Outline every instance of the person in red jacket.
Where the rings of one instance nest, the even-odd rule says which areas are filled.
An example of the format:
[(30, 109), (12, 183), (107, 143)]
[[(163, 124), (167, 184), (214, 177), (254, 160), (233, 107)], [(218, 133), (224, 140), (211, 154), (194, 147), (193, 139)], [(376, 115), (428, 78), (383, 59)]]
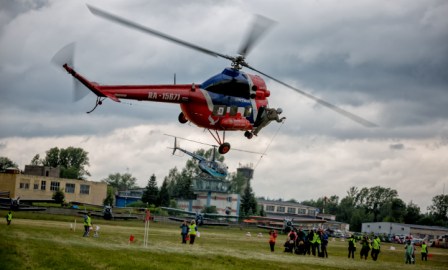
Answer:
[(276, 240), (278, 235), (276, 230), (271, 230), (269, 233), (269, 243), (271, 252), (275, 252), (274, 251)]

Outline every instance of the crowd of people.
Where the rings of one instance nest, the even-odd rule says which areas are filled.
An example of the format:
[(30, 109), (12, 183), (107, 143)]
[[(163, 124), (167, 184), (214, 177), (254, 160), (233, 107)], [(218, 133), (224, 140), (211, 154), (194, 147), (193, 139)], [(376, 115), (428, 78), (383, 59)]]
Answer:
[(191, 224), (189, 226), (186, 220), (180, 225), (181, 230), (182, 244), (186, 244), (188, 240), (190, 245), (193, 245), (196, 237), (197, 235), (199, 238), (199, 233), (195, 220), (193, 220), (189, 223)]
[[(290, 230), (287, 235), (287, 238), (284, 244), (284, 252), (294, 253), (300, 255), (311, 255), (326, 258), (328, 258), (327, 245), (328, 247), (328, 234), (322, 229), (310, 230), (308, 233), (301, 228), (297, 229), (293, 227)], [(274, 250), (276, 239), (278, 234), (274, 229), (269, 232), (270, 237), (269, 242), (272, 253)]]
[[(328, 234), (322, 228), (311, 230), (308, 233), (301, 228), (297, 229), (293, 227), (287, 235), (284, 245), (284, 252), (292, 253), (300, 255), (311, 255), (324, 258), (328, 258), (328, 253), (327, 248), (329, 241)], [(351, 235), (347, 238), (348, 248), (348, 258), (355, 259), (358, 240), (361, 247), (359, 255), (361, 259), (368, 260), (369, 254), (373, 261), (377, 261), (381, 250), (381, 241), (379, 236), (373, 236), (372, 239), (367, 235), (360, 237), (356, 237), (355, 235)], [(405, 247), (405, 264), (415, 264), (416, 259), (415, 256), (416, 248), (414, 244), (411, 240), (407, 240)], [(271, 230), (269, 233), (269, 243), (271, 252), (274, 252), (276, 241), (278, 234), (276, 230)], [(427, 261), (428, 255), (428, 247), (425, 241), (421, 246), (421, 261)]]

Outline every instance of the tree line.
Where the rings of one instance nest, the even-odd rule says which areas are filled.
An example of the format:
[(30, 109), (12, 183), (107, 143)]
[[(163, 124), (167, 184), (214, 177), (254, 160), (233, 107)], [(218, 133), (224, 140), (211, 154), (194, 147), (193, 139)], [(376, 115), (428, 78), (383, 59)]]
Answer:
[(379, 186), (369, 188), (365, 187), (360, 189), (357, 187), (350, 187), (345, 197), (340, 200), (338, 196), (334, 195), (313, 200), (302, 201), (301, 204), (315, 207), (320, 209), (322, 213), (335, 215), (338, 221), (350, 224), (351, 230), (357, 231), (361, 230), (362, 223), (369, 222), (391, 222), (424, 225), (448, 226), (448, 195), (437, 195), (432, 198), (432, 205), (429, 206), (426, 213), (422, 213), (420, 207), (411, 201), (407, 205), (403, 200), (399, 198), (396, 190)]
[[(420, 208), (411, 201), (407, 204), (399, 198), (396, 190), (379, 186), (367, 188), (350, 187), (345, 197), (341, 199), (336, 195), (300, 202), (301, 204), (318, 208), (322, 213), (335, 215), (337, 221), (348, 223), (353, 231), (360, 231), (363, 222), (394, 222), (412, 224), (448, 226), (448, 195), (443, 194), (434, 196), (432, 200), (432, 205), (428, 207), (426, 213), (422, 213)], [(157, 207), (162, 206), (176, 207), (175, 199), (194, 199), (193, 184), (194, 177), (201, 174), (197, 160), (191, 158), (186, 161), (185, 167), (180, 170), (176, 167), (172, 168), (165, 177), (160, 188), (157, 185), (157, 180), (154, 174), (149, 177), (143, 193), (142, 200), (142, 205)], [(64, 148), (53, 147), (47, 151), (43, 159), (37, 153), (30, 162), (31, 165), (40, 165), (60, 168), (60, 177), (72, 179), (84, 179), (91, 174), (85, 169), (89, 164), (88, 153), (81, 148), (70, 147)], [(226, 180), (230, 183), (229, 192), (241, 195), (240, 216), (261, 215), (266, 214), (258, 206), (256, 198), (248, 179), (237, 173), (231, 173)], [(119, 191), (141, 188), (136, 184), (138, 180), (129, 173), (112, 173), (102, 180), (108, 184), (107, 196), (104, 202), (105, 205), (113, 205), (115, 194)], [(17, 167), (17, 164), (6, 157), (0, 157), (0, 169), (4, 170), (9, 167)], [(213, 154), (213, 149), (206, 150), (200, 149), (194, 152), (207, 158), (211, 158)], [(216, 160), (224, 162), (224, 156), (217, 154)], [(212, 209), (204, 209), (204, 211), (217, 211)], [(290, 202), (298, 202), (292, 198)]]

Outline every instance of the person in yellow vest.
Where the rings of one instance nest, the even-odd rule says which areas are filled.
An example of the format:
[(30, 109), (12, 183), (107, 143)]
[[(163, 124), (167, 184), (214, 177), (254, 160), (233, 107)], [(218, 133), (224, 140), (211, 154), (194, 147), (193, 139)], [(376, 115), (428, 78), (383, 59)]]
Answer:
[(321, 243), (320, 236), (316, 230), (314, 230), (310, 242), (312, 254), (314, 256), (319, 256), (320, 251), (320, 247)]
[(356, 239), (354, 235), (349, 235), (351, 236), (347, 239), (348, 243), (348, 258), (350, 258), (350, 256), (353, 260), (355, 256), (354, 256), (356, 249)]
[(372, 243), (372, 247), (371, 256), (374, 261), (376, 261), (380, 252), (380, 242), (381, 242), (379, 237), (377, 236), (373, 239)]
[(190, 223), (189, 227), (189, 231), (190, 245), (193, 245), (198, 231), (197, 228), (195, 220), (192, 220)]
[(423, 260), (427, 261), (428, 251), (428, 247), (425, 241), (423, 241), (421, 248), (421, 256), (423, 262)]
[(366, 260), (367, 260), (369, 252), (371, 248), (371, 245), (370, 240), (367, 235), (364, 235), (360, 243), (361, 245), (361, 247), (360, 256), (362, 260), (363, 258)]
[(83, 235), (83, 237), (87, 237), (89, 236), (90, 228), (92, 225), (91, 226), (91, 221), (90, 212), (88, 212), (84, 217), (84, 225), (85, 231)]
[(10, 225), (12, 220), (12, 213), (10, 210), (9, 212), (6, 216), (7, 225)]

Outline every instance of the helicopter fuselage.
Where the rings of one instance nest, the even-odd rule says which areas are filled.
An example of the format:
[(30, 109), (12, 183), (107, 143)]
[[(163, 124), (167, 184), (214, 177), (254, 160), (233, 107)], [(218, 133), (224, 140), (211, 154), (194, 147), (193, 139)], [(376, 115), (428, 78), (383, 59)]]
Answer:
[(266, 89), (266, 85), (263, 79), (256, 75), (249, 74), (230, 68), (223, 69), (223, 72), (212, 77), (201, 84), (146, 85), (102, 85), (88, 80), (79, 74), (66, 64), (64, 67), (67, 71), (99, 97), (109, 98), (119, 103), (121, 99), (170, 103), (180, 104), (181, 111), (185, 119), (200, 127), (213, 130), (242, 130), (240, 131), (252, 130), (257, 119), (260, 107), (267, 107), (270, 91)]

